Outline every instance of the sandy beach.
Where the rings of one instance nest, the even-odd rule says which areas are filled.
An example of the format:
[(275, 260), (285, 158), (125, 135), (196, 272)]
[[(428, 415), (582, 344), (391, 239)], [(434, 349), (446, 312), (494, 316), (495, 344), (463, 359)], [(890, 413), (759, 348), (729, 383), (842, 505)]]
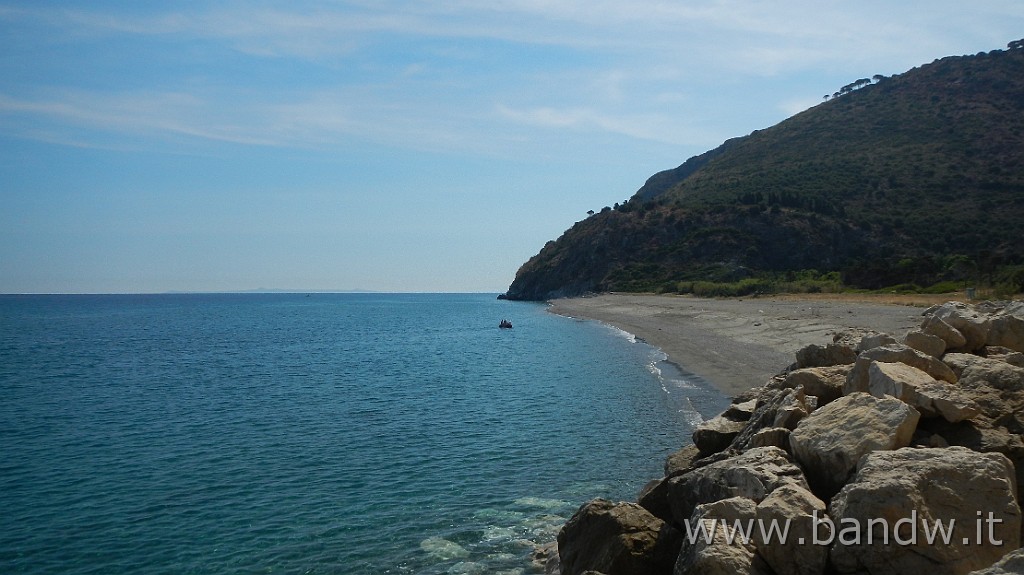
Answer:
[(899, 337), (920, 324), (923, 308), (883, 303), (871, 303), (822, 298), (767, 297), (748, 299), (709, 299), (666, 295), (605, 294), (597, 296), (554, 300), (549, 311), (574, 318), (599, 320), (629, 332), (664, 351), (672, 362), (684, 370), (703, 377), (731, 396), (761, 384), (793, 362), (795, 352), (806, 345), (831, 343), (833, 334), (852, 328), (868, 329), (892, 334)]

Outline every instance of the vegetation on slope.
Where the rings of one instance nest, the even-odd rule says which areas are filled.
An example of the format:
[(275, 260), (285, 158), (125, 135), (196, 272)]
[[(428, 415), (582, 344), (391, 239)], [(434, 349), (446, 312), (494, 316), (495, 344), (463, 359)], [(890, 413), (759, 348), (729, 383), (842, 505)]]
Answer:
[(1009, 50), (942, 59), (897, 76), (853, 82), (822, 103), (775, 126), (726, 143), (671, 170), (656, 174), (629, 200), (578, 223), (521, 267), (506, 296), (515, 299), (545, 299), (594, 291), (687, 291), (699, 282), (777, 286), (803, 278), (837, 278), (819, 281), (821, 290), (835, 284), (874, 289), (901, 284), (931, 285), (941, 281), (1004, 283), (1024, 290), (1024, 133), (1024, 51), (1016, 41)]

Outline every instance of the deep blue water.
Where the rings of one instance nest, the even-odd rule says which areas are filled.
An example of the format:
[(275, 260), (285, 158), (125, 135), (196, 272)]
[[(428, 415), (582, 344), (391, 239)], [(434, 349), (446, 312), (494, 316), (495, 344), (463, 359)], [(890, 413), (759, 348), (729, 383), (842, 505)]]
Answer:
[[(532, 546), (552, 540), (562, 522), (585, 500), (599, 496), (630, 500), (647, 479), (659, 476), (664, 456), (688, 442), (692, 423), (725, 407), (726, 399), (705, 384), (666, 370), (661, 353), (608, 326), (554, 316), (539, 304), (501, 302), (488, 295), (302, 294), (0, 296), (0, 571), (7, 573), (290, 573), (528, 573)], [(512, 331), (496, 328), (502, 317), (514, 321)]]

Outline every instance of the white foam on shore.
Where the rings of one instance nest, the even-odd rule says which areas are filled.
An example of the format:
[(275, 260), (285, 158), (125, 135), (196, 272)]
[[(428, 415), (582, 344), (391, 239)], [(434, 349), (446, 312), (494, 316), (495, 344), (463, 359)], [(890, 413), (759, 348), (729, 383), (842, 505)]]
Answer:
[(625, 339), (631, 343), (636, 343), (639, 341), (636, 335), (631, 333), (611, 324), (600, 321), (594, 320), (599, 324), (603, 326), (611, 331), (616, 335)]
[(683, 407), (679, 411), (689, 426), (695, 427), (704, 421), (704, 417), (700, 414), (692, 403), (689, 398), (685, 398), (685, 402)]
[[(720, 394), (710, 382), (670, 361), (667, 353), (660, 348), (654, 346), (633, 334), (618, 327), (600, 320), (576, 318), (572, 316), (563, 316), (579, 321), (590, 321), (602, 326), (631, 343), (642, 343), (651, 349), (651, 359), (645, 366), (648, 371), (657, 378), (663, 392), (674, 402), (679, 404), (678, 411), (685, 422), (691, 426), (695, 426), (706, 420), (697, 405), (707, 408), (707, 396)], [(720, 401), (712, 401), (713, 406), (709, 411), (721, 412), (721, 408), (715, 411)], [(696, 403), (691, 399), (696, 397)]]

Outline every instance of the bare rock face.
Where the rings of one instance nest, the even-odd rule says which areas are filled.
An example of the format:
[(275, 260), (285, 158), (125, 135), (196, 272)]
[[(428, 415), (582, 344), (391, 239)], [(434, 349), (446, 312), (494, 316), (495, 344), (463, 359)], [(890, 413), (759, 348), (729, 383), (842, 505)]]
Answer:
[(990, 566), (1020, 544), (1021, 514), (1015, 495), (1012, 463), (1001, 454), (975, 452), (958, 446), (945, 449), (901, 449), (896, 451), (872, 453), (863, 459), (854, 478), (831, 502), (830, 509), (836, 535), (829, 552), (832, 566), (839, 573), (870, 573), (874, 575), (901, 575), (909, 573), (927, 573), (931, 575), (959, 575)]
[(747, 425), (746, 420), (737, 420), (729, 418), (725, 413), (699, 424), (693, 432), (692, 439), (702, 455), (709, 455), (725, 450)]
[(672, 516), (671, 509), (668, 502), (668, 477), (650, 481), (641, 491), (637, 501), (639, 505), (656, 517), (667, 522), (672, 522)]
[(943, 339), (937, 336), (928, 334), (919, 330), (907, 333), (904, 339), (904, 343), (908, 346), (921, 352), (936, 358), (941, 358), (946, 349), (947, 344)]
[(682, 541), (680, 533), (635, 503), (616, 503), (601, 499), (595, 499), (583, 505), (563, 527), (558, 536), (559, 559), (562, 575), (580, 575), (587, 571), (598, 571), (607, 575), (634, 575), (639, 573), (662, 574), (671, 573)]
[(985, 382), (993, 388), (1008, 391), (1024, 391), (1024, 368), (1019, 367), (1002, 361), (978, 357), (965, 366), (961, 374), (961, 386), (975, 386)]
[(783, 427), (769, 427), (757, 431), (751, 438), (748, 446), (752, 448), (761, 447), (777, 447), (789, 452), (790, 450), (789, 443), (790, 429)]
[(947, 302), (934, 311), (931, 316), (942, 320), (962, 334), (966, 342), (961, 346), (950, 346), (950, 350), (973, 352), (984, 346), (988, 341), (990, 327), (989, 315), (961, 302)]
[(987, 342), (991, 346), (1001, 346), (1017, 352), (1024, 352), (1024, 302), (1011, 302), (1006, 307), (992, 315), (989, 321), (990, 325)]
[(824, 347), (812, 344), (801, 349), (796, 352), (796, 368), (821, 367), (825, 367), (837, 365), (850, 364), (855, 361), (857, 353), (854, 348), (847, 345), (836, 343), (825, 345)]
[(891, 335), (883, 333), (871, 333), (863, 337), (857, 346), (855, 350), (858, 353), (881, 346), (897, 343), (896, 339), (891, 336)]
[(734, 401), (723, 413), (723, 415), (737, 421), (748, 421), (751, 417), (757, 406), (757, 398), (753, 398), (748, 400), (739, 402)]
[(792, 483), (808, 488), (801, 470), (789, 458), (784, 450), (774, 447), (751, 448), (744, 453), (700, 467), (670, 479), (668, 483), (668, 495), (673, 517), (676, 523), (680, 525), (691, 516), (698, 505), (738, 496), (759, 502), (781, 485)]
[(665, 477), (669, 477), (680, 474), (690, 468), (694, 461), (700, 458), (699, 449), (693, 445), (688, 445), (669, 455), (665, 460), (664, 467)]
[(818, 406), (824, 405), (838, 398), (842, 395), (843, 386), (853, 365), (847, 364), (837, 366), (805, 368), (791, 371), (778, 383), (773, 382), (772, 386), (781, 389), (803, 387), (805, 394), (818, 397)]
[(1001, 346), (986, 346), (981, 351), (980, 355), (987, 358), (1002, 361), (1018, 367), (1024, 367), (1024, 353), (1014, 351), (1008, 348)]
[(868, 391), (868, 371), (871, 363), (875, 361), (887, 363), (902, 363), (919, 369), (936, 379), (953, 383), (957, 383), (957, 376), (950, 367), (938, 359), (901, 344), (891, 344), (865, 351), (859, 355), (850, 373), (844, 386), (844, 394)]
[(985, 358), (976, 357), (964, 366), (961, 373), (960, 387), (967, 396), (977, 403), (982, 413), (1006, 426), (1016, 433), (1024, 433), (1024, 369), (1004, 362)]
[(798, 422), (816, 407), (816, 403), (808, 396), (804, 392), (802, 388), (792, 389), (775, 389), (767, 388), (761, 390), (756, 407), (745, 427), (735, 438), (730, 446), (730, 450), (734, 452), (741, 452), (756, 446), (752, 444), (753, 437), (763, 429), (775, 427), (795, 428)]
[(876, 397), (893, 396), (914, 407), (925, 417), (941, 416), (952, 423), (975, 417), (980, 413), (978, 406), (957, 386), (936, 380), (919, 369), (900, 363), (887, 363), (873, 362), (869, 369), (869, 392)]
[(944, 354), (942, 359), (943, 363), (950, 367), (958, 379), (962, 374), (963, 370), (970, 365), (985, 358), (976, 355), (956, 352)]
[(921, 331), (926, 334), (938, 337), (944, 341), (947, 349), (962, 349), (966, 344), (967, 340), (961, 332), (940, 318), (933, 315), (931, 315), (922, 322)]
[(861, 457), (873, 451), (898, 449), (909, 445), (920, 417), (919, 412), (898, 399), (889, 397), (880, 399), (865, 393), (857, 392), (839, 399), (817, 410), (801, 422), (790, 436), (790, 444), (794, 458), (808, 474), (808, 479), (817, 495), (829, 497), (846, 483)]
[(692, 542), (685, 538), (673, 571), (673, 575), (772, 575), (770, 568), (757, 554), (754, 542), (731, 537), (729, 531), (735, 527), (737, 521), (745, 524), (756, 519), (756, 510), (754, 502), (744, 497), (733, 497), (711, 503), (698, 505), (689, 519), (689, 527), (698, 535)]
[[(756, 508), (756, 518), (760, 527), (753, 534), (759, 553), (777, 575), (819, 575), (824, 572), (828, 557), (828, 547), (823, 545), (813, 545), (815, 522), (826, 517), (826, 505), (808, 490), (794, 484), (781, 486), (766, 497)], [(781, 530), (788, 522), (789, 528), (783, 542), (777, 530), (774, 536), (769, 532), (773, 521)]]
[(949, 445), (960, 446), (984, 453), (1001, 453), (1010, 459), (1016, 471), (1016, 478), (1018, 502), (1024, 501), (1024, 442), (1021, 435), (1008, 431), (1005, 427), (997, 426), (986, 418), (982, 417), (975, 420), (968, 420), (953, 424), (939, 418), (922, 421), (918, 430), (939, 436)]

